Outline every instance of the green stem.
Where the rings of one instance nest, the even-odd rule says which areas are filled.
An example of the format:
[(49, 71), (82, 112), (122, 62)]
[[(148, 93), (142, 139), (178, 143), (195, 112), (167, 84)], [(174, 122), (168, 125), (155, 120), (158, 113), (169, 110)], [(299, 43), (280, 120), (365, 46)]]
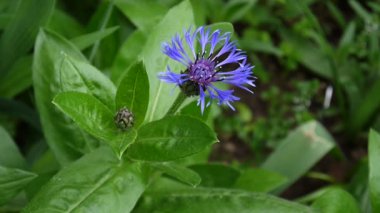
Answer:
[[(114, 4), (114, 1), (112, 0), (109, 4), (107, 10), (106, 10), (104, 18), (100, 27), (99, 31), (103, 31), (106, 27), (108, 23), (112, 13)], [(92, 48), (90, 53), (89, 60), (91, 62), (93, 62), (94, 59), (98, 49), (100, 45), (100, 40), (99, 40), (95, 42)]]
[(166, 116), (174, 115), (179, 108), (183, 103), (187, 97), (183, 92), (180, 92), (177, 97), (176, 99), (166, 114)]

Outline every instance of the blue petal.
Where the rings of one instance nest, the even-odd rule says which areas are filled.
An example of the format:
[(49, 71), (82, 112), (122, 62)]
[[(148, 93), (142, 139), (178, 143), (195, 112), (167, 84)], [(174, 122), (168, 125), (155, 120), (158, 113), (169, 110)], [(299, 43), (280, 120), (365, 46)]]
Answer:
[(200, 95), (199, 99), (198, 100), (198, 107), (200, 104), (201, 108), (201, 113), (203, 114), (205, 107), (205, 94), (203, 89), (201, 85), (199, 85)]
[(195, 50), (194, 45), (194, 41), (196, 36), (196, 32), (191, 33), (191, 28), (190, 28), (183, 34), (185, 35), (185, 39), (188, 45), (188, 46), (192, 52), (193, 53), (193, 57), (196, 58)]
[(162, 72), (158, 73), (158, 78), (163, 81), (167, 83), (173, 83), (179, 85), (183, 84), (184, 81), (188, 80), (188, 75), (186, 74), (178, 74), (171, 71), (169, 67), (168, 67), (166, 72)]
[[(210, 87), (212, 88), (214, 92), (213, 92), (210, 90), (208, 90), (210, 94), (210, 96), (217, 97), (218, 101), (219, 106), (220, 105), (224, 104), (229, 106), (232, 110), (236, 110), (235, 109), (231, 104), (231, 102), (237, 101), (241, 99), (240, 98), (233, 95), (234, 90), (221, 90), (211, 85)], [(214, 93), (216, 94), (213, 94)]]
[(220, 36), (219, 38), (220, 34), (220, 30), (217, 30), (213, 32), (211, 36), (211, 44), (209, 54), (209, 56), (213, 54), (214, 49), (218, 42), (219, 43), (221, 40)]

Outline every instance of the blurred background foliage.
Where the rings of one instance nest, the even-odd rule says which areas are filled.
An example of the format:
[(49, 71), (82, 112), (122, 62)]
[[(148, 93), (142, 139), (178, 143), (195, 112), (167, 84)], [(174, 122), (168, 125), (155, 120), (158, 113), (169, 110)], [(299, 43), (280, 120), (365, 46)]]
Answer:
[[(213, 162), (223, 162), (239, 168), (258, 166), (283, 175), (273, 181), (278, 184), (283, 176), (289, 179), (288, 186), (274, 192), (284, 197), (306, 203), (314, 200), (323, 192), (334, 186), (342, 187), (355, 197), (363, 211), (369, 212), (367, 142), (369, 128), (380, 131), (380, 5), (379, 1), (297, 0), (191, 0), (197, 25), (225, 22), (232, 22), (239, 47), (247, 53), (258, 78), (254, 96), (238, 91), (243, 101), (236, 104), (237, 112), (215, 110), (213, 124), (222, 143), (217, 144), (211, 152), (209, 160)], [(35, 104), (32, 80), (33, 47), (40, 26), (54, 31), (76, 44), (93, 64), (117, 83), (121, 74), (137, 57), (134, 53), (138, 52), (146, 41), (146, 33), (180, 0), (137, 1), (129, 0), (97, 1), (53, 0), (0, 0), (0, 124), (15, 142), (26, 159), (25, 165), (35, 171), (45, 171), (46, 179), (39, 179), (43, 184), (59, 167), (44, 140)], [(309, 144), (305, 146), (304, 141), (322, 136), (317, 148)], [(310, 129), (317, 131), (318, 135), (309, 134)], [(254, 190), (272, 191), (271, 188)], [(262, 177), (268, 177), (264, 171)], [(238, 185), (244, 185), (244, 179)]]

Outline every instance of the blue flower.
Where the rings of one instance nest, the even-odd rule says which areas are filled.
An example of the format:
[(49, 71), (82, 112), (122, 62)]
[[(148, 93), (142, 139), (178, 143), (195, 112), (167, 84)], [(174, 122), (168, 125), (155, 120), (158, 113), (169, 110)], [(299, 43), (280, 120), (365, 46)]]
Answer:
[(224, 33), (223, 35), (219, 29), (211, 33), (209, 29), (206, 30), (205, 27), (200, 27), (193, 31), (191, 29), (184, 31), (184, 37), (185, 43), (178, 33), (172, 39), (171, 43), (164, 43), (162, 48), (164, 53), (171, 58), (183, 64), (187, 68), (180, 73), (174, 73), (168, 66), (166, 72), (160, 72), (158, 76), (162, 81), (178, 85), (187, 96), (199, 95), (198, 104), (201, 108), (202, 114), (206, 106), (207, 107), (211, 102), (206, 103), (206, 96), (211, 100), (217, 100), (219, 105), (223, 104), (227, 105), (233, 110), (235, 110), (231, 103), (240, 99), (233, 95), (234, 90), (222, 90), (216, 87), (216, 83), (220, 82), (232, 85), (253, 93), (248, 87), (255, 87), (254, 81), (255, 79), (252, 72), (253, 67), (247, 61), (247, 57), (243, 51), (237, 49), (235, 42), (230, 40), (230, 33)]

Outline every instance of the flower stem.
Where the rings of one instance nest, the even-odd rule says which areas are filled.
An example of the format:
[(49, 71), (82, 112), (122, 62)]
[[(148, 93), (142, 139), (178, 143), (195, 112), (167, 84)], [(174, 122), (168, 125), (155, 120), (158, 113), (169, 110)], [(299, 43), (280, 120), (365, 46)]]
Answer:
[(183, 103), (187, 97), (183, 92), (180, 92), (172, 105), (166, 114), (166, 116), (174, 115), (179, 108)]

